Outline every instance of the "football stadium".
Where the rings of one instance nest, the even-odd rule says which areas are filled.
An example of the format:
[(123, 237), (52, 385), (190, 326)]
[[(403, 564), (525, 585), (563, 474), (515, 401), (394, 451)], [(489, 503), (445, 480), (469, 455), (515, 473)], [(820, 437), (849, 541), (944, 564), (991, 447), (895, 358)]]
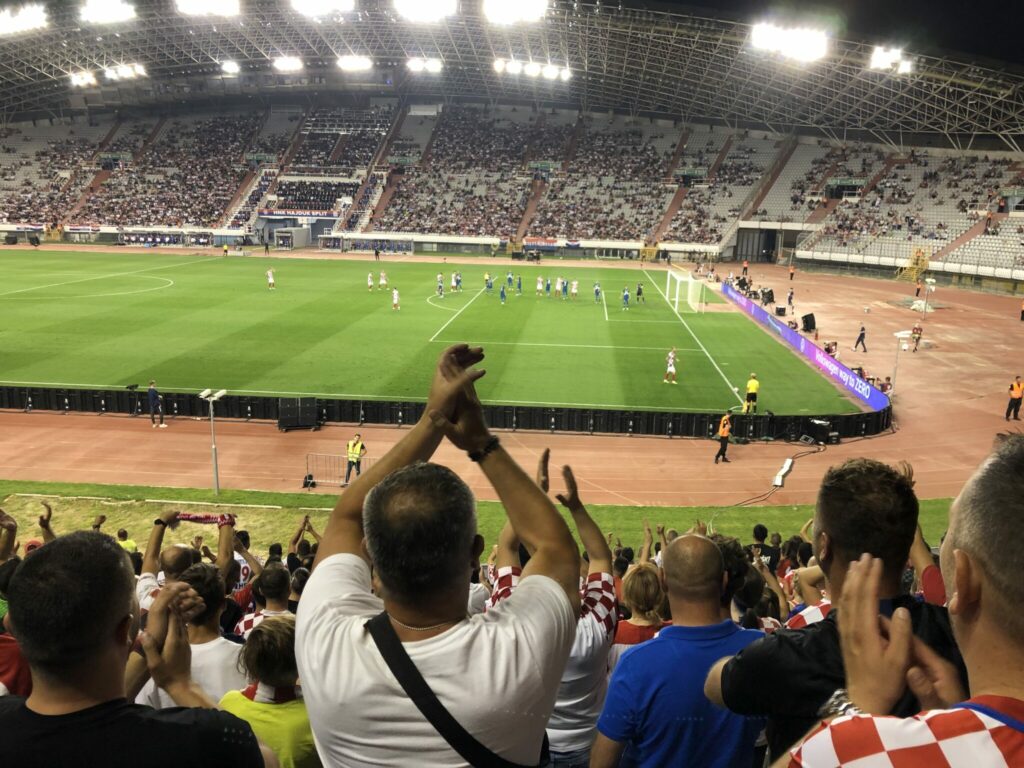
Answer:
[(1003, 20), (948, 3), (531, 0), (0, 0), (0, 734), (13, 766), (234, 764), (250, 766), (1024, 766), (1019, 554), (1024, 545), (1021, 334), (1024, 329), (1024, 66), (1011, 7)]

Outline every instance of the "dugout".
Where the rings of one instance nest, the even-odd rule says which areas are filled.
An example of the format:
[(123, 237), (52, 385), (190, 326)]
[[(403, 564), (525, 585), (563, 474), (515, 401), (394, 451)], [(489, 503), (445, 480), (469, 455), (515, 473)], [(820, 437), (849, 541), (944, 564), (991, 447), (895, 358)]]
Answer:
[(308, 247), (312, 241), (310, 227), (281, 227), (273, 230), (274, 248), (284, 250), (289, 250)]

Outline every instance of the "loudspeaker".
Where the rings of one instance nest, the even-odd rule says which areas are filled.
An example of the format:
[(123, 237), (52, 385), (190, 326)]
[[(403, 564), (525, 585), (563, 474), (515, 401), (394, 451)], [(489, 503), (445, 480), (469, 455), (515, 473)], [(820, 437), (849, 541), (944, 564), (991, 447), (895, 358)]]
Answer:
[(765, 289), (762, 296), (762, 300), (764, 304), (774, 304), (774, 291), (771, 289)]
[(776, 316), (784, 317), (787, 312), (787, 307), (776, 307), (775, 312)]
[(17, 244), (18, 240), (17, 235), (11, 234), (7, 234), (4, 239), (5, 245), (13, 245)]
[(802, 316), (802, 330), (805, 332), (812, 332), (816, 330), (816, 320), (814, 314), (813, 313)]
[(31, 235), (27, 238), (30, 245), (37, 247), (40, 245), (40, 240), (38, 236), (34, 235)]
[(279, 398), (278, 429), (284, 431), (295, 429), (319, 429), (319, 424), (315, 398)]
[(302, 488), (306, 489), (311, 488), (316, 488), (317, 484), (312, 474), (305, 474)]

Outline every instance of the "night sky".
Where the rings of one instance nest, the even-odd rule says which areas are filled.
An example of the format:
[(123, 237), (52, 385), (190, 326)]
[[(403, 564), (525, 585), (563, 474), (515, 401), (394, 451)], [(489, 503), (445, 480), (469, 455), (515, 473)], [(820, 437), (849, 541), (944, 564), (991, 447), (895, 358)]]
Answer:
[(933, 55), (942, 51), (967, 53), (966, 59), (997, 60), (1024, 66), (1024, 0), (821, 0), (814, 2), (747, 0), (691, 0), (687, 3), (665, 2), (657, 4), (708, 9), (712, 15), (752, 22), (773, 16), (782, 21), (821, 21), (834, 36), (891, 46), (901, 46), (907, 51)]

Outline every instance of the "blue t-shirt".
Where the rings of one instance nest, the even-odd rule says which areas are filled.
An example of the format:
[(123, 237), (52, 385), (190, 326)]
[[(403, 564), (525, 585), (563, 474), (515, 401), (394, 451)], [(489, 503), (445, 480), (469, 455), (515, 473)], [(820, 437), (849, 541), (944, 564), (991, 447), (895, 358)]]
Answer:
[(705, 679), (711, 667), (723, 657), (731, 656), (765, 635), (760, 631), (743, 629), (729, 620), (715, 625), (696, 627), (671, 626), (662, 629), (656, 638), (628, 649), (617, 664), (610, 682), (604, 707), (597, 726), (600, 733), (614, 741), (629, 742), (637, 766), (651, 768), (674, 765), (700, 765), (706, 768), (749, 768), (752, 763), (754, 745), (765, 720), (737, 715), (710, 702), (703, 693)]

